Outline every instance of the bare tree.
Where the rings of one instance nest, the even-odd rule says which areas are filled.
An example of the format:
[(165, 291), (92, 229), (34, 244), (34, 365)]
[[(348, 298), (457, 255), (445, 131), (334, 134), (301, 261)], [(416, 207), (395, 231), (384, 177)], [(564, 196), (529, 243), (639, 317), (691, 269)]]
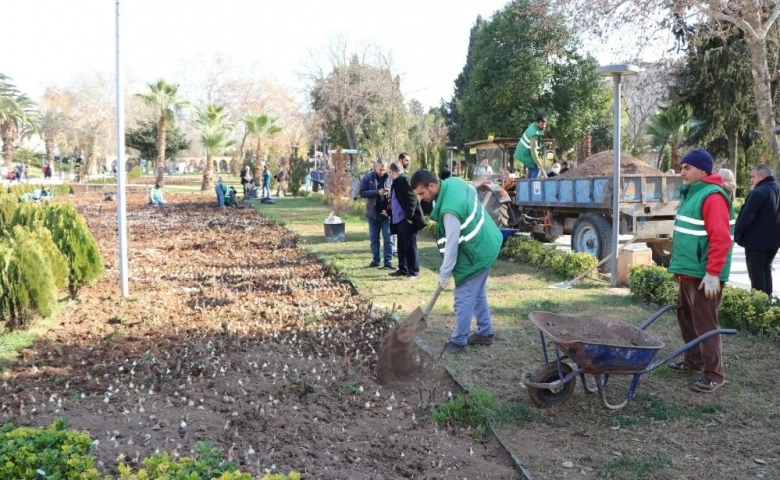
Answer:
[(611, 28), (630, 25), (633, 31), (644, 33), (645, 38), (650, 38), (660, 29), (672, 29), (679, 33), (684, 33), (689, 23), (699, 24), (712, 19), (736, 26), (742, 32), (749, 51), (758, 126), (766, 137), (772, 154), (780, 169), (780, 146), (773, 132), (775, 125), (774, 108), (772, 100), (771, 83), (773, 76), (769, 69), (767, 49), (767, 37), (780, 15), (780, 2), (775, 0), (570, 0), (560, 0), (552, 3), (568, 21), (580, 28), (605, 36)]

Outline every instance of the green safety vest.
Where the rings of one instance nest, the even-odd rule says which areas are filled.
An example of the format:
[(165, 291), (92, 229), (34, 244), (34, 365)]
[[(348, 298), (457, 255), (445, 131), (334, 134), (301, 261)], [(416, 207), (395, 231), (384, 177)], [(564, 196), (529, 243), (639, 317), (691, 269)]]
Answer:
[(461, 284), (491, 266), (498, 257), (503, 240), (501, 232), (493, 220), (486, 213), (478, 198), (476, 190), (460, 178), (452, 177), (440, 182), (440, 188), (433, 211), (430, 216), (436, 223), (436, 234), (438, 251), (443, 255), (446, 247), (446, 235), (443, 222), (443, 217), (445, 213), (453, 214), (460, 220), (461, 226), (456, 264), (453, 270), (453, 276), (456, 286)]
[[(707, 256), (709, 247), (709, 239), (706, 232), (703, 216), (703, 203), (710, 194), (722, 194), (728, 202), (730, 210), (730, 230), (732, 238), (734, 234), (735, 217), (733, 207), (728, 195), (722, 188), (714, 184), (699, 181), (689, 185), (680, 186), (681, 198), (674, 226), (672, 253), (668, 270), (671, 273), (684, 275), (696, 278), (703, 278), (706, 273)], [(730, 251), (719, 277), (721, 281), (727, 281), (729, 277), (731, 261)]]
[(536, 145), (537, 149), (537, 157), (541, 154), (541, 142), (543, 131), (538, 127), (536, 123), (531, 123), (522, 136), (514, 152), (514, 158), (530, 168), (538, 168), (532, 157), (530, 148), (531, 146), (531, 140), (534, 136), (538, 136)]

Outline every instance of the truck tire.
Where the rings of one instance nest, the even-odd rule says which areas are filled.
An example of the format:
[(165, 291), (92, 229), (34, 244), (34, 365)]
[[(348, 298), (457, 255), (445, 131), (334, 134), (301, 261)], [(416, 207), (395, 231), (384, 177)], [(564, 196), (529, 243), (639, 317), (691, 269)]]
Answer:
[(508, 227), (508, 206), (501, 203), (497, 193), (488, 187), (478, 187), (478, 197), (486, 212), (495, 222), (500, 228), (504, 228)]
[(316, 193), (317, 191), (318, 193), (320, 189), (320, 185), (319, 182), (314, 181), (313, 183), (312, 181), (312, 191)]
[[(581, 217), (576, 221), (572, 232), (571, 241), (571, 249), (575, 252), (584, 252), (592, 254), (600, 261), (612, 252), (612, 226), (609, 220), (601, 214), (588, 214)], [(609, 271), (609, 262), (606, 262), (600, 271)]]
[(652, 253), (652, 258), (655, 263), (660, 266), (664, 267), (668, 267), (670, 262), (672, 242), (669, 239), (668, 241), (656, 242), (648, 243), (647, 246), (651, 249)]

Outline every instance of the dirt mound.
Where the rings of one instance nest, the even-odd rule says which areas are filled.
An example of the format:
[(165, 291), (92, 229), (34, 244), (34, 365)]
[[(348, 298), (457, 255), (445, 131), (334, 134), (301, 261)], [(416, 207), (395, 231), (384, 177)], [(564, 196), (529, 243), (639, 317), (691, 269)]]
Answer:
[[(595, 176), (603, 176), (612, 175), (613, 171), (614, 158), (614, 154), (612, 150), (609, 150), (595, 154), (589, 157), (579, 164), (573, 167), (568, 171), (560, 175), (561, 177), (572, 178), (581, 178)], [(643, 161), (626, 153), (621, 153), (621, 174), (663, 175), (663, 172)]]

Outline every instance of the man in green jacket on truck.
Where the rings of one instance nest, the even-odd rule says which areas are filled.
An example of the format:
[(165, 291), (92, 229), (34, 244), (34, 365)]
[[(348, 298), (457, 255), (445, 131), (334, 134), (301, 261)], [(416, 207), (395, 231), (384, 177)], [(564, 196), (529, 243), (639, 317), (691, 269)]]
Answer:
[(514, 159), (519, 160), (524, 166), (528, 168), (528, 178), (531, 179), (539, 177), (547, 177), (539, 156), (541, 152), (541, 141), (546, 125), (546, 118), (543, 114), (536, 118), (535, 123), (531, 123), (525, 131), (518, 144), (514, 152)]
[[(473, 186), (454, 176), (441, 181), (431, 172), (422, 169), (415, 172), (411, 179), (411, 187), (421, 200), (435, 203), (430, 216), (436, 223), (436, 240), (438, 249), (443, 258), (439, 273), (439, 285), (445, 289), (453, 277), (455, 282), (454, 301), (456, 324), (445, 349), (449, 354), (464, 351), (467, 345), (491, 345), (493, 341), (492, 321), (486, 294), (486, 282), (492, 265), (499, 255), (503, 239), (501, 231), (485, 211)], [(477, 317), (477, 331), (469, 336), (472, 317)]]

